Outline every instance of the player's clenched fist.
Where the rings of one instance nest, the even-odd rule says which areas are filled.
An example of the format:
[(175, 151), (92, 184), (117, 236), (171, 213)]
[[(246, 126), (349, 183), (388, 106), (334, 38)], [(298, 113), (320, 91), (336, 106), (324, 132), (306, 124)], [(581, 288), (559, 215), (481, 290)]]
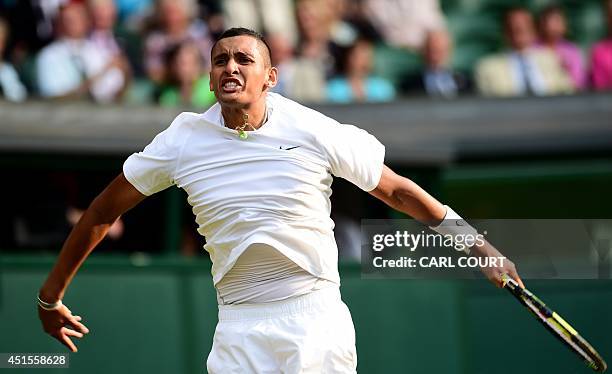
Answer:
[(83, 319), (81, 317), (72, 315), (71, 311), (64, 305), (60, 305), (57, 309), (51, 310), (45, 310), (39, 304), (38, 309), (38, 314), (43, 326), (44, 331), (56, 339), (67, 347), (73, 352), (77, 352), (77, 348), (70, 338), (73, 337), (82, 338), (85, 334), (89, 333), (89, 329), (85, 325), (80, 322)]

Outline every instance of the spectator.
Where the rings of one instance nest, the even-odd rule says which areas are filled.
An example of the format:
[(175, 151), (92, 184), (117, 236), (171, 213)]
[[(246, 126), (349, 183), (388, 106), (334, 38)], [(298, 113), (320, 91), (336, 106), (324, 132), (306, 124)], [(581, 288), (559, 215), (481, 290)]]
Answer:
[(17, 102), (25, 100), (27, 94), (25, 88), (19, 79), (17, 72), (10, 63), (4, 61), (4, 54), (7, 40), (8, 40), (9, 27), (7, 21), (0, 17), (0, 97), (3, 97), (10, 101), (15, 101)]
[(445, 28), (445, 20), (440, 8), (438, 0), (365, 0), (365, 10), (374, 26), (382, 36), (387, 43), (394, 46), (419, 51), (422, 49), (428, 30), (435, 30)]
[(564, 69), (555, 53), (551, 50), (535, 48), (535, 26), (531, 15), (525, 8), (513, 8), (505, 14), (504, 22), (506, 36), (511, 48), (508, 52), (486, 57), (478, 62), (475, 73), (475, 78), (478, 90), (481, 94), (489, 96), (512, 96), (529, 94), (538, 95), (547, 95), (573, 92), (573, 85), (570, 78)]
[(225, 21), (227, 27), (243, 27), (269, 34), (278, 34), (282, 33), (290, 42), (293, 47), (297, 41), (297, 30), (295, 17), (294, 0), (224, 0), (223, 6)]
[(99, 49), (103, 50), (108, 54), (115, 56), (120, 56), (123, 54), (121, 48), (114, 35), (114, 29), (117, 17), (116, 8), (113, 0), (88, 0), (87, 3), (92, 25), (92, 29), (89, 36), (90, 41)]
[(0, 1), (0, 12), (6, 16), (12, 36), (11, 43), (7, 48), (11, 53), (11, 60), (18, 65), (22, 63), (31, 55), (33, 55), (53, 40), (55, 28), (54, 21), (57, 17), (60, 6), (66, 0), (20, 0), (18, 1)]
[(36, 57), (42, 48), (51, 43), (57, 33), (55, 21), (61, 4), (64, 0), (32, 0), (4, 1), (0, 0), (0, 12), (8, 22), (11, 36), (5, 48), (5, 57), (15, 68), (23, 84), (28, 92), (36, 92), (36, 82), (35, 65)]
[(296, 51), (298, 56), (303, 59), (311, 61), (312, 64), (317, 64), (324, 73), (327, 78), (334, 74), (335, 60), (335, 55), (338, 47), (331, 39), (331, 29), (334, 18), (334, 10), (330, 3), (326, 0), (298, 0), (296, 4), (296, 11), (300, 38)]
[(551, 48), (557, 55), (561, 62), (563, 67), (567, 72), (571, 78), (575, 88), (581, 90), (585, 88), (586, 84), (586, 72), (584, 65), (582, 53), (579, 47), (565, 39), (567, 31), (567, 23), (565, 15), (562, 9), (557, 6), (549, 6), (543, 10), (540, 16), (539, 21), (540, 39), (539, 46)]
[(459, 72), (453, 71), (449, 66), (452, 50), (452, 44), (449, 34), (444, 30), (438, 30), (436, 31), (430, 31), (427, 35), (423, 51), (424, 66), (424, 70), (416, 76), (410, 77), (403, 83), (403, 90), (409, 92), (417, 92), (421, 93), (425, 92), (429, 96), (434, 97), (453, 98), (469, 89), (468, 81), (465, 75)]
[(359, 29), (345, 18), (348, 14), (349, 6), (346, 0), (328, 0), (329, 16), (329, 36), (331, 41), (336, 44), (343, 47), (347, 47), (352, 44), (353, 44), (359, 34)]
[(117, 9), (118, 15), (121, 21), (127, 23), (127, 24), (138, 23), (141, 21), (141, 17), (146, 14), (149, 9), (153, 4), (153, 0), (114, 0), (114, 3)]
[(193, 42), (197, 47), (204, 62), (205, 69), (210, 67), (210, 52), (212, 45), (212, 41), (209, 34), (207, 26), (201, 21), (197, 19), (197, 4), (192, 0), (157, 0), (156, 5), (156, 18), (159, 23), (158, 28), (147, 36), (145, 42), (145, 67), (148, 77), (156, 83), (160, 83), (164, 81), (164, 57), (168, 49), (177, 44), (187, 41)]
[(353, 27), (360, 35), (368, 35), (373, 40), (377, 42), (383, 39), (381, 35), (373, 25), (366, 10), (364, 0), (337, 0), (342, 5), (341, 10), (343, 19)]
[(123, 61), (103, 53), (92, 43), (86, 39), (89, 29), (89, 20), (85, 6), (78, 2), (69, 2), (62, 6), (58, 15), (58, 39), (46, 47), (40, 52), (36, 62), (36, 68), (39, 92), (43, 97), (54, 98), (76, 98), (91, 95), (96, 102), (109, 102), (118, 98), (121, 94), (126, 82), (124, 71)]
[(213, 40), (217, 40), (226, 28), (225, 24), (226, 24), (223, 13), (223, 0), (198, 0), (198, 5), (200, 12), (200, 16), (205, 22), (209, 30), (210, 35)]
[(612, 89), (612, 0), (607, 0), (604, 2), (606, 9), (606, 14), (608, 29), (608, 38), (599, 42), (593, 47), (591, 59), (592, 77), (592, 81), (594, 89), (599, 90), (607, 90)]
[(123, 89), (125, 89), (131, 73), (130, 65), (126, 56), (115, 36), (114, 31), (116, 25), (117, 15), (117, 11), (113, 0), (87, 0), (88, 7), (92, 22), (93, 29), (88, 37), (92, 44), (102, 53), (108, 56), (109, 59), (116, 59), (120, 61), (119, 65), (125, 78), (125, 83)]
[(325, 78), (323, 70), (320, 64), (312, 60), (299, 57), (294, 57), (294, 52), (289, 39), (283, 34), (273, 34), (266, 38), (271, 49), (272, 64), (279, 70), (278, 82), (272, 91), (302, 102), (317, 102), (322, 101), (325, 97)]
[(168, 71), (166, 75), (166, 85), (161, 91), (159, 102), (162, 106), (176, 106), (185, 105), (202, 108), (207, 108), (215, 102), (215, 97), (213, 93), (210, 89), (208, 74), (205, 73), (201, 56), (197, 46), (192, 42), (187, 41), (179, 44), (171, 48), (167, 53), (166, 64)]
[(372, 69), (373, 51), (373, 46), (371, 41), (360, 37), (346, 51), (339, 61), (340, 65), (338, 70), (342, 74), (328, 81), (327, 90), (327, 99), (332, 102), (347, 103), (358, 101), (380, 102), (392, 100), (395, 96), (395, 90), (391, 83), (384, 79), (370, 75)]

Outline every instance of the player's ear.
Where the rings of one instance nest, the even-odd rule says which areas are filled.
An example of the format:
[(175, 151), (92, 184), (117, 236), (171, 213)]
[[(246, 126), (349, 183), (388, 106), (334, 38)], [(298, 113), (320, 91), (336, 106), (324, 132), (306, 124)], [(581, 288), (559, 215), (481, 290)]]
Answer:
[(268, 73), (266, 83), (267, 88), (271, 88), (275, 87), (278, 81), (278, 69), (275, 67), (270, 67)]
[(212, 76), (212, 72), (213, 71), (209, 72), (209, 89), (211, 92), (214, 91), (213, 88)]

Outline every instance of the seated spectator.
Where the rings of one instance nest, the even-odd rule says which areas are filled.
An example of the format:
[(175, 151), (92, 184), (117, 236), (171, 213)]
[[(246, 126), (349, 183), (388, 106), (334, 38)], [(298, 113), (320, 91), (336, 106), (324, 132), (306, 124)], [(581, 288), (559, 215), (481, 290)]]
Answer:
[(535, 48), (535, 26), (531, 15), (525, 8), (515, 8), (506, 13), (504, 21), (505, 31), (511, 50), (497, 55), (485, 57), (478, 62), (475, 73), (475, 79), (478, 90), (482, 95), (493, 96), (542, 95), (549, 95), (573, 92), (573, 85), (571, 79), (562, 66), (556, 54), (552, 50)]
[(284, 34), (273, 34), (266, 38), (271, 50), (272, 63), (279, 71), (277, 84), (272, 91), (301, 102), (318, 102), (324, 100), (325, 96), (325, 78), (323, 68), (315, 61), (298, 57), (294, 57), (290, 41)]
[(226, 29), (226, 21), (223, 14), (223, 6), (224, 0), (198, 0), (198, 4), (200, 17), (207, 25), (212, 40), (217, 40)]
[(197, 5), (194, 0), (157, 0), (156, 5), (156, 17), (159, 24), (156, 30), (152, 32), (146, 37), (145, 44), (145, 52), (144, 61), (146, 73), (150, 79), (157, 83), (163, 82), (164, 78), (164, 57), (170, 47), (185, 41), (191, 41), (196, 45), (204, 62), (205, 69), (210, 67), (210, 54), (212, 43), (206, 24), (197, 19)]
[(105, 51), (105, 53), (115, 56), (122, 56), (123, 52), (114, 34), (114, 30), (117, 18), (116, 8), (113, 0), (88, 0), (87, 3), (88, 8), (92, 25), (92, 28), (89, 35), (89, 40), (98, 48)]
[(599, 90), (608, 90), (612, 89), (612, 0), (605, 1), (607, 22), (608, 26), (608, 38), (599, 42), (593, 47), (591, 56), (592, 82), (594, 89)]
[(407, 92), (414, 92), (425, 93), (429, 96), (433, 97), (454, 98), (460, 93), (466, 92), (469, 88), (467, 78), (459, 72), (453, 71), (449, 66), (452, 50), (451, 39), (447, 32), (442, 30), (428, 32), (423, 50), (424, 70), (416, 76), (409, 77), (402, 85), (403, 90)]
[(0, 13), (3, 14), (9, 25), (9, 30), (11, 30), (11, 38), (9, 47), (7, 48), (10, 52), (10, 59), (15, 65), (19, 66), (30, 63), (29, 58), (33, 56), (54, 39), (56, 26), (54, 22), (57, 18), (60, 6), (67, 0), (60, 1), (56, 0), (20, 0), (18, 1), (0, 1)]
[(331, 39), (331, 29), (334, 18), (334, 9), (327, 0), (298, 0), (296, 4), (296, 13), (300, 37), (296, 50), (297, 56), (314, 64), (319, 65), (326, 77), (332, 76), (334, 72), (336, 51), (338, 47)]
[[(349, 7), (346, 0), (327, 0), (329, 12), (329, 17), (328, 21), (329, 25), (329, 36), (331, 41), (337, 45), (343, 47), (347, 47), (353, 44), (356, 39), (361, 33), (357, 25), (352, 23), (347, 19)], [(359, 27), (363, 25), (360, 24)]]
[(290, 42), (293, 47), (297, 41), (297, 26), (296, 28), (294, 0), (224, 0), (222, 3), (226, 25), (228, 28), (235, 27), (243, 27), (267, 34), (276, 34), (283, 33)]
[(395, 96), (395, 90), (392, 84), (383, 78), (371, 76), (373, 53), (373, 46), (371, 41), (360, 37), (356, 41), (352, 46), (350, 46), (340, 60), (340, 65), (338, 70), (341, 74), (330, 80), (327, 85), (327, 99), (332, 102), (343, 103), (348, 103), (358, 101), (380, 102), (393, 100)]
[(144, 16), (149, 9), (153, 4), (153, 0), (114, 0), (115, 5), (117, 9), (120, 20), (128, 24), (140, 22), (140, 18)]
[(197, 46), (192, 42), (184, 42), (171, 48), (167, 53), (166, 64), (168, 71), (166, 75), (166, 84), (162, 89), (158, 101), (163, 106), (168, 106), (172, 107), (184, 105), (203, 108), (207, 108), (215, 102), (215, 97), (209, 86), (209, 77), (203, 69), (203, 62)]
[(109, 58), (121, 61), (120, 66), (126, 81), (125, 88), (131, 73), (130, 65), (126, 56), (115, 36), (114, 31), (116, 25), (117, 15), (117, 11), (113, 0), (88, 0), (87, 3), (93, 27), (89, 36), (91, 43), (102, 53), (106, 54)]
[(557, 6), (549, 6), (541, 12), (539, 19), (540, 42), (537, 44), (541, 47), (550, 48), (556, 53), (560, 60), (564, 69), (565, 69), (571, 78), (575, 88), (581, 90), (585, 88), (586, 82), (586, 71), (584, 67), (582, 52), (577, 45), (565, 39), (567, 31), (567, 23), (565, 15), (562, 9)]
[(364, 0), (360, 0), (356, 1), (352, 0), (337, 0), (341, 6), (339, 11), (341, 14), (344, 21), (349, 24), (361, 35), (368, 35), (375, 43), (384, 40), (371, 21), (369, 15), (366, 9)]
[(46, 47), (39, 53), (36, 63), (37, 80), (39, 92), (43, 97), (52, 98), (80, 98), (90, 96), (97, 102), (109, 102), (115, 100), (121, 95), (126, 83), (124, 60), (105, 54), (86, 38), (89, 30), (89, 20), (85, 6), (78, 2), (69, 2), (60, 9), (58, 23), (58, 39)]
[(374, 26), (382, 36), (386, 43), (396, 47), (405, 48), (419, 52), (422, 48), (428, 31), (445, 28), (445, 21), (438, 0), (365, 0), (365, 10)]
[(9, 63), (3, 60), (4, 53), (8, 37), (9, 29), (7, 21), (0, 17), (0, 97), (3, 97), (10, 101), (15, 101), (17, 102), (25, 100), (27, 93), (25, 88), (21, 82), (17, 73), (13, 66)]

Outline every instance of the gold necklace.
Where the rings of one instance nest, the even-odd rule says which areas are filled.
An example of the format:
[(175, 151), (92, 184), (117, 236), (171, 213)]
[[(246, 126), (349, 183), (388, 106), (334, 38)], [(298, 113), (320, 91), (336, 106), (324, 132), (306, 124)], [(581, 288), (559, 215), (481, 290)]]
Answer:
[(257, 130), (249, 123), (248, 122), (248, 117), (249, 117), (248, 113), (247, 113), (243, 115), (243, 121), (244, 121), (243, 125), (239, 126), (238, 125), (235, 129), (238, 133), (239, 138), (243, 140), (247, 139), (248, 135), (246, 131), (245, 132), (246, 127), (250, 127), (254, 130)]
[[(250, 114), (246, 113), (243, 116), (243, 124), (240, 126), (236, 126), (235, 130), (238, 132), (238, 135), (241, 140), (246, 140), (248, 137), (248, 133), (244, 130), (248, 127), (250, 127), (253, 131), (257, 130), (253, 125), (248, 122), (249, 115)], [(268, 112), (266, 108), (264, 120), (262, 121), (262, 125), (267, 122), (268, 116)]]

